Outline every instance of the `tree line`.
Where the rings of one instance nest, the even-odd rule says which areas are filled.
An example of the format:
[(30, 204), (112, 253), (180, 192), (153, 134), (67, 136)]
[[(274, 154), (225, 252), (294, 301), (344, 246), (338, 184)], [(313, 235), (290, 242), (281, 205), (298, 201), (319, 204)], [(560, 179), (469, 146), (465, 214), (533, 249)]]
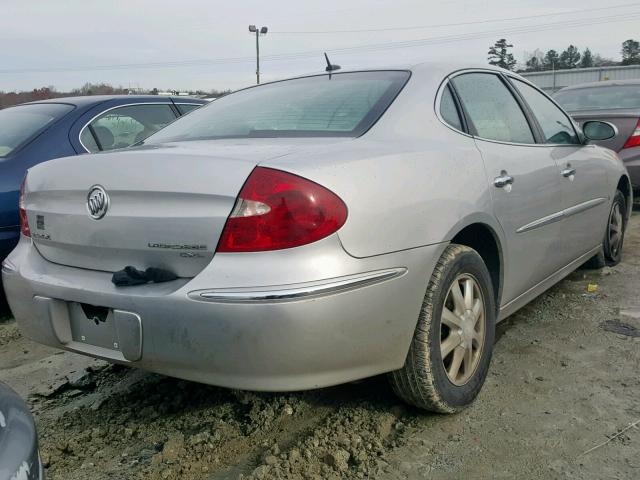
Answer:
[[(73, 89), (69, 91), (58, 91), (54, 86), (48, 86), (26, 91), (12, 91), (10, 92), (0, 91), (0, 109), (27, 102), (37, 101), (49, 99), (75, 96), (96, 95), (120, 95), (135, 94), (139, 95), (146, 94), (156, 95), (160, 92), (157, 88), (149, 89), (131, 89), (120, 86), (116, 87), (110, 85), (106, 83), (86, 83), (82, 87)], [(228, 91), (221, 91), (213, 89), (209, 91), (197, 90), (189, 92), (189, 95), (194, 95), (218, 97), (230, 92)], [(177, 94), (178, 91), (168, 90)]]
[(521, 72), (531, 72), (566, 69), (626, 65), (640, 65), (640, 42), (633, 39), (626, 40), (622, 44), (620, 61), (602, 57), (598, 54), (593, 54), (588, 47), (581, 52), (578, 47), (571, 45), (561, 51), (551, 49), (545, 52), (538, 49), (527, 55), (523, 66), (518, 67), (518, 63), (511, 51), (513, 44), (508, 43), (506, 39), (499, 39), (488, 49), (488, 60), (489, 64), (501, 67), (509, 70)]
[[(620, 61), (602, 57), (598, 54), (593, 54), (589, 48), (582, 50), (572, 44), (562, 51), (551, 49), (545, 52), (538, 49), (527, 55), (524, 64), (520, 67), (511, 51), (513, 47), (505, 38), (501, 38), (488, 48), (488, 63), (511, 71), (527, 72), (620, 65), (640, 65), (640, 42), (633, 39), (628, 39), (622, 43)], [(92, 95), (159, 94), (158, 88), (132, 90), (121, 86), (115, 87), (105, 83), (87, 83), (81, 87), (64, 92), (58, 91), (52, 86), (43, 87), (27, 91), (0, 92), (0, 109), (22, 103), (41, 100), (74, 96)], [(214, 90), (208, 91), (198, 90), (189, 92), (190, 95), (197, 95), (218, 97), (230, 92)]]

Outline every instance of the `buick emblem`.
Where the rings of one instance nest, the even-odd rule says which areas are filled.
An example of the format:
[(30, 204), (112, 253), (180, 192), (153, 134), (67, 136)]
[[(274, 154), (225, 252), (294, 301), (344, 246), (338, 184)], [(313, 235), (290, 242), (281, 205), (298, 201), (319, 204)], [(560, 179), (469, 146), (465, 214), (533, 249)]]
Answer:
[(104, 188), (98, 185), (91, 187), (87, 196), (87, 208), (90, 215), (93, 219), (98, 220), (105, 216), (108, 210), (110, 202), (109, 197)]

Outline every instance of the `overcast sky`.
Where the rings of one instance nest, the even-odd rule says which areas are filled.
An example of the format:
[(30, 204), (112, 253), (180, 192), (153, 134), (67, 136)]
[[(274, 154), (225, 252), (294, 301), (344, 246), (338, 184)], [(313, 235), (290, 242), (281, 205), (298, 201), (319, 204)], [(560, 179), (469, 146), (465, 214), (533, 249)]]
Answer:
[[(628, 38), (640, 39), (640, 2), (608, 0), (611, 6), (605, 11), (602, 0), (466, 0), (245, 0), (226, 1), (204, 0), (0, 0), (0, 90), (30, 89), (50, 84), (61, 90), (80, 86), (86, 82), (103, 82), (125, 86), (166, 89), (235, 89), (255, 83), (255, 40), (246, 29), (250, 23), (269, 27), (269, 33), (260, 39), (263, 81), (321, 70), (325, 64), (320, 52), (327, 50), (333, 62), (343, 66), (384, 65), (429, 60), (453, 59), (472, 63), (485, 62), (488, 45), (505, 36), (514, 46), (515, 59), (522, 62), (526, 53), (538, 48), (563, 50), (570, 43), (619, 60), (621, 43)], [(285, 32), (328, 32), (334, 33), (285, 33)], [(349, 51), (344, 48), (370, 46)]]

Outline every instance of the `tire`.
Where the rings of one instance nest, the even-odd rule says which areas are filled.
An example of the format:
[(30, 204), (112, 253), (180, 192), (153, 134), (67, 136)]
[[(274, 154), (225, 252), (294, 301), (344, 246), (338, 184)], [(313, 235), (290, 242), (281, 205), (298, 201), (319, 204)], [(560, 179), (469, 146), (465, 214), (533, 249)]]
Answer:
[(583, 264), (581, 268), (591, 270), (596, 270), (605, 267), (607, 263), (604, 252), (604, 247), (601, 247), (600, 251)]
[[(388, 375), (393, 389), (398, 396), (408, 403), (426, 410), (442, 413), (455, 413), (470, 405), (478, 394), (486, 378), (492, 353), (495, 335), (495, 318), (496, 312), (493, 288), (489, 272), (480, 255), (474, 250), (466, 246), (451, 244), (445, 250), (437, 264), (428, 285), (410, 348), (403, 368)], [(471, 310), (465, 309), (464, 315), (459, 315), (460, 308), (455, 307), (454, 287), (457, 283), (465, 308), (469, 305), (464, 298), (465, 291), (473, 291), (472, 305), (475, 305), (476, 297), (482, 300), (482, 318), (476, 315), (477, 321), (473, 319)], [(457, 375), (452, 376), (454, 359), (463, 346), (459, 345), (446, 353), (443, 361), (441, 348), (449, 350), (459, 339), (477, 348), (471, 357), (464, 356)], [(463, 325), (452, 323), (451, 313), (458, 322), (465, 315), (463, 335), (456, 332), (449, 325)], [(485, 320), (482, 339), (469, 340), (474, 334), (479, 336), (481, 320)], [(472, 280), (473, 288), (469, 290), (467, 280)], [(469, 327), (470, 323), (475, 321), (477, 326)], [(443, 310), (447, 311), (443, 322)]]
[(613, 200), (611, 208), (607, 220), (607, 226), (603, 243), (605, 260), (609, 266), (617, 265), (622, 260), (622, 251), (626, 227), (627, 209), (625, 196), (621, 191), (617, 190)]

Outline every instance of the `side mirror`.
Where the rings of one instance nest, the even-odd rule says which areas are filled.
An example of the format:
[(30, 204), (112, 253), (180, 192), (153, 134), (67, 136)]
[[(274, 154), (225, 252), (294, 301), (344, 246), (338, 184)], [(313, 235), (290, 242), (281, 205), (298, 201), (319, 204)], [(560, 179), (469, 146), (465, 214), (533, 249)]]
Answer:
[(611, 139), (618, 135), (618, 131), (615, 125), (608, 122), (598, 121), (587, 121), (582, 126), (582, 130), (587, 140), (599, 141)]

